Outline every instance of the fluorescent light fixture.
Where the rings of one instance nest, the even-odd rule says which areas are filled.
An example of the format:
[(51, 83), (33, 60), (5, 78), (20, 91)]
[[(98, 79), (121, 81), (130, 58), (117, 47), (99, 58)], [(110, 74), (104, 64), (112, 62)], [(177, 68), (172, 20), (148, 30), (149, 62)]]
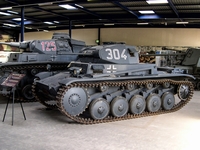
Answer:
[(111, 26), (115, 24), (113, 24), (103, 24), (106, 26)]
[(18, 12), (7, 10), (7, 12), (14, 14), (20, 14)]
[(42, 30), (45, 32), (50, 32), (47, 30)]
[(137, 23), (137, 25), (148, 25), (150, 23)]
[(48, 26), (48, 28), (56, 28), (56, 26)]
[(147, 0), (145, 1), (149, 4), (165, 4), (169, 2), (166, 0)]
[(66, 4), (64, 5), (59, 5), (59, 6), (69, 10), (78, 9), (70, 5)]
[(27, 29), (33, 29), (30, 27), (24, 27)]
[(75, 4), (77, 7), (84, 8), (83, 6), (76, 4)]
[(159, 19), (160, 17), (158, 15), (154, 14), (150, 14), (146, 15), (142, 15), (137, 18), (141, 19)]
[(11, 15), (11, 14), (3, 12), (0, 12), (0, 15), (4, 15), (8, 16)]
[(57, 21), (52, 21), (55, 23), (60, 23)]
[(11, 24), (5, 23), (3, 23), (3, 25), (13, 27), (17, 27), (18, 25)]
[(43, 22), (46, 24), (53, 24), (55, 23), (49, 22)]
[(146, 10), (142, 11), (138, 11), (142, 14), (154, 14), (155, 12), (151, 10)]
[(0, 8), (0, 10), (5, 10), (12, 9), (12, 7), (2, 7), (4, 8)]
[[(13, 18), (15, 19), (11, 19), (17, 21), (21, 21), (21, 18)], [(25, 18), (24, 20), (26, 20)]]
[(24, 21), (24, 25), (30, 24), (34, 23), (31, 21)]
[(188, 24), (190, 22), (176, 22), (176, 24)]
[(41, 3), (37, 4), (40, 6), (51, 5), (54, 3), (50, 2), (45, 2), (47, 3)]
[(85, 25), (73, 25), (76, 27), (85, 27)]
[(11, 28), (8, 26), (3, 26), (5, 25), (1, 26), (5, 28)]

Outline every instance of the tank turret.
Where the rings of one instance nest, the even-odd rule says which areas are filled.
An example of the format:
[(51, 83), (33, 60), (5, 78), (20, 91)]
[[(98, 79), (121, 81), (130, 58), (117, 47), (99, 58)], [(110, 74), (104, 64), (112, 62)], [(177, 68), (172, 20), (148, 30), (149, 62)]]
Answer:
[[(68, 34), (64, 33), (54, 33), (52, 39), (46, 40), (35, 40), (20, 42), (1, 42), (0, 44), (4, 44), (16, 47), (23, 49), (23, 53), (11, 53), (6, 63), (0, 63), (0, 70), (2, 75), (1, 77), (0, 84), (2, 84), (8, 77), (11, 73), (26, 74), (22, 80), (19, 84), (18, 88), (21, 94), (22, 99), (34, 99), (33, 95), (29, 92), (31, 88), (31, 86), (36, 74), (42, 71), (50, 70), (55, 71), (65, 69), (71, 61), (77, 60), (78, 55), (71, 55), (80, 52), (82, 48), (86, 47), (85, 42), (73, 39), (70, 38)], [(0, 86), (0, 94), (7, 95), (11, 93), (10, 88), (8, 88), (4, 85), (5, 86)]]
[[(134, 46), (128, 46), (124, 44), (110, 44), (105, 45), (90, 47), (82, 50), (78, 60), (70, 63), (66, 69), (58, 73), (42, 72), (36, 75), (37, 79), (34, 82), (32, 91), (39, 102), (48, 107), (57, 108), (64, 114), (71, 119), (77, 122), (85, 124), (90, 124), (108, 122), (128, 119), (173, 112), (181, 108), (192, 98), (193, 90), (193, 84), (185, 79), (194, 79), (193, 76), (186, 74), (182, 74), (176, 71), (170, 73), (158, 70), (155, 64), (151, 64), (139, 63), (138, 54)], [(178, 94), (179, 100), (175, 100), (175, 95)]]
[(81, 62), (85, 62), (102, 63), (109, 63), (128, 64), (139, 63), (138, 53), (134, 46), (127, 46), (124, 44), (112, 44), (114, 45), (109, 45), (97, 46), (90, 48), (86, 48), (81, 52), (86, 54), (90, 54), (92, 55), (84, 56), (79, 56)]

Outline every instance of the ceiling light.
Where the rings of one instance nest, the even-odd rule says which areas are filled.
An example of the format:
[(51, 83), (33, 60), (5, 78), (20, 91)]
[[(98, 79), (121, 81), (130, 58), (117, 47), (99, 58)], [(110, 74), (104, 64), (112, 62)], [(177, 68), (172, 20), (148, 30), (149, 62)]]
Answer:
[(0, 8), (0, 10), (5, 10), (12, 9), (12, 7), (3, 7), (5, 8)]
[(62, 7), (66, 9), (73, 10), (74, 9), (78, 9), (70, 5), (66, 4), (64, 5), (60, 5), (58, 6)]
[(148, 25), (150, 23), (137, 23), (137, 25)]
[(147, 0), (146, 2), (149, 4), (164, 4), (169, 2), (166, 0)]
[(83, 6), (76, 4), (75, 4), (77, 7), (84, 8)]
[(159, 19), (161, 17), (155, 14), (145, 14), (147, 15), (142, 15), (137, 18), (142, 19)]
[(56, 28), (56, 26), (48, 26), (48, 28)]
[(176, 22), (176, 24), (188, 24), (190, 22)]
[(11, 15), (11, 14), (3, 12), (0, 12), (0, 15), (4, 15), (8, 16)]
[(45, 32), (50, 32), (47, 30), (42, 30)]
[(73, 25), (76, 27), (85, 27), (85, 25)]
[[(17, 21), (21, 21), (21, 18), (13, 18), (15, 19), (11, 19)], [(25, 18), (24, 20), (26, 20)]]
[(55, 23), (49, 22), (43, 22), (46, 24), (53, 24)]
[(57, 21), (52, 21), (55, 23), (60, 23)]
[(20, 14), (18, 12), (7, 10), (7, 12), (15, 14)]
[(37, 4), (40, 6), (51, 5), (54, 3), (50, 2), (45, 2), (47, 3), (41, 3)]
[(5, 23), (3, 23), (3, 25), (13, 27), (17, 27), (18, 25), (11, 24)]
[(103, 24), (106, 26), (110, 26), (115, 24)]
[(8, 26), (3, 26), (5, 25), (1, 26), (5, 28), (11, 28)]
[(143, 11), (138, 11), (142, 14), (154, 14), (155, 12), (151, 10), (147, 10)]
[(24, 27), (27, 29), (33, 29), (30, 27)]

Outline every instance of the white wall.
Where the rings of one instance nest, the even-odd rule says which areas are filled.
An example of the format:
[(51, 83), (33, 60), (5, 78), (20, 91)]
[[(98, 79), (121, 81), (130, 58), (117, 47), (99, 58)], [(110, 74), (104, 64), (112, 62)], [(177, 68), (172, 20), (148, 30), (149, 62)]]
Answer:
[[(173, 28), (102, 28), (101, 31), (101, 37), (100, 41), (103, 42), (113, 41), (114, 42), (125, 42), (126, 44), (140, 46), (200, 46), (200, 29), (195, 29)], [(72, 38), (85, 41), (87, 45), (96, 45), (95, 41), (98, 37), (98, 29), (73, 29), (72, 32)], [(54, 32), (64, 32), (68, 33), (68, 30), (56, 30), (58, 31), (45, 32), (29, 32), (25, 33), (25, 40), (42, 39), (50, 39), (53, 33)]]
[[(98, 29), (75, 29), (77, 30), (72, 30), (72, 37), (73, 39), (85, 41), (87, 45), (96, 45), (95, 41), (98, 37)], [(51, 39), (52, 36), (54, 32), (58, 32), (69, 33), (69, 31), (67, 30), (54, 30), (56, 31), (42, 32), (43, 31), (39, 32), (26, 32), (24, 35), (24, 39), (25, 41), (28, 40), (38, 39), (37, 40)]]

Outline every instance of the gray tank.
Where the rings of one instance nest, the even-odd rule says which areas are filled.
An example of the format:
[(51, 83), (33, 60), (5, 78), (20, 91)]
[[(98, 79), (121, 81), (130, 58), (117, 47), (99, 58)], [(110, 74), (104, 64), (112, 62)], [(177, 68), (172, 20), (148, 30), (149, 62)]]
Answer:
[[(166, 56), (170, 58), (171, 56), (175, 56), (176, 58), (176, 63), (174, 64), (168, 63), (165, 65), (169, 67), (158, 67), (158, 70), (166, 71), (169, 72), (169, 73), (174, 71), (175, 70), (179, 70), (179, 72), (186, 73), (187, 73), (194, 76), (195, 78), (195, 80), (191, 80), (193, 84), (195, 89), (200, 90), (200, 49), (194, 48), (188, 48), (186, 52), (184, 54), (183, 52), (174, 54), (145, 54), (147, 55), (142, 54), (141, 56)], [(178, 69), (175, 69), (176, 68)]]
[[(76, 122), (87, 124), (91, 124), (123, 120), (173, 112), (178, 110), (188, 103), (192, 97), (193, 93), (193, 84), (187, 79), (194, 79), (194, 77), (187, 74), (183, 74), (176, 69), (170, 73), (163, 71), (158, 71), (158, 70), (155, 64), (149, 64), (139, 63), (138, 54), (135, 47), (122, 44), (115, 44), (109, 45), (96, 46), (84, 49), (79, 56), (79, 60), (70, 63), (66, 71), (57, 73), (49, 72), (42, 72), (36, 75), (39, 79), (34, 81), (33, 88), (33, 92), (37, 100), (47, 107), (56, 108), (68, 117)], [(175, 95), (178, 94), (179, 100), (175, 100)]]
[(52, 39), (48, 40), (34, 40), (22, 42), (11, 42), (9, 43), (5, 42), (1, 42), (0, 44), (10, 45), (11, 46), (18, 47), (19, 49), (23, 49), (23, 53), (11, 53), (9, 57), (8, 62), (0, 64), (0, 71), (1, 75), (0, 82), (0, 94), (8, 96), (11, 92), (11, 87), (6, 85), (9, 85), (10, 83), (3, 84), (10, 74), (23, 74), (25, 75), (20, 81), (17, 87), (18, 93), (17, 91), (18, 96), (17, 97), (22, 100), (31, 100), (35, 97), (32, 95), (31, 88), (33, 81), (35, 77), (35, 74), (48, 70), (54, 71), (61, 70), (65, 69), (71, 61), (77, 60), (77, 55), (70, 55), (79, 52), (85, 46), (85, 42), (76, 40), (70, 38), (68, 34), (64, 33), (54, 33)]

